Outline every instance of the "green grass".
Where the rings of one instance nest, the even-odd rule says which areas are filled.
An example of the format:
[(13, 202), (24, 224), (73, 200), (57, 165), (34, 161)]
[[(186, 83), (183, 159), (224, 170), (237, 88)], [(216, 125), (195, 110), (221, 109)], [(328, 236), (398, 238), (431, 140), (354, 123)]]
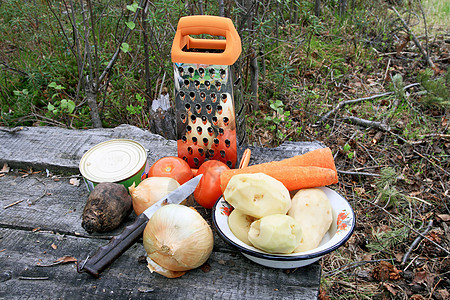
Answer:
[[(423, 0), (422, 3), (424, 11), (427, 17), (426, 22), (427, 20), (427, 26), (431, 34), (442, 32), (448, 32), (450, 25), (450, 2), (445, 0)], [(423, 21), (420, 25), (420, 30), (423, 30)]]

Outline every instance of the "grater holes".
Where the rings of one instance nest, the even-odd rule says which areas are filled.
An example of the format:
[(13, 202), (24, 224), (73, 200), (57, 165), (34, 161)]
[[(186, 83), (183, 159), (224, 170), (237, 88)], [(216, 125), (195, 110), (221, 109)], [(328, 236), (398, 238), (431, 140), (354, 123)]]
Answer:
[(221, 93), (221, 98), (224, 104), (225, 103), (227, 102), (227, 95), (228, 94), (224, 93), (222, 95)]
[(181, 99), (184, 100), (185, 98), (185, 93), (182, 91), (180, 91), (179, 94)]
[(180, 116), (182, 123), (186, 123), (187, 118), (185, 114), (184, 113), (180, 115)]
[(207, 147), (209, 143), (208, 137), (207, 139), (206, 137), (202, 139), (204, 146), (206, 146)]
[(213, 142), (215, 146), (218, 146), (219, 144), (219, 139), (218, 138), (214, 138)]
[(192, 74), (193, 75), (195, 70), (194, 69), (193, 67), (189, 67), (188, 70), (189, 73), (192, 78)]
[(201, 92), (200, 95), (202, 101), (205, 101), (206, 100), (206, 96), (205, 92)]
[(207, 90), (211, 89), (210, 88), (210, 84), (211, 85), (210, 81), (205, 81), (204, 84)]
[(215, 93), (211, 93), (210, 97), (211, 97), (212, 102), (215, 103), (217, 101), (217, 97)]
[(212, 127), (208, 127), (207, 129), (207, 133), (208, 131), (209, 136), (213, 136), (214, 132), (213, 128)]
[(213, 125), (217, 125), (218, 123), (218, 118), (215, 116), (213, 116), (212, 119)]
[(206, 109), (208, 114), (210, 114), (212, 111), (212, 105), (210, 104), (206, 104)]
[(223, 80), (226, 75), (226, 71), (224, 69), (220, 69), (219, 72), (221, 78), (222, 78)]
[(184, 143), (188, 142), (187, 141), (187, 137), (186, 136), (182, 136), (182, 138), (181, 138)]
[(224, 158), (225, 158), (226, 153), (225, 150), (220, 150), (220, 152), (219, 152), (221, 157)]
[(196, 123), (197, 119), (198, 118), (194, 115), (190, 115), (192, 116), (190, 117), (191, 119), (191, 121), (194, 125)]
[(194, 154), (193, 153), (193, 148), (191, 147), (187, 147), (187, 150), (190, 155)]
[(224, 135), (224, 129), (223, 128), (219, 128), (218, 132), (219, 130), (219, 135), (222, 136)]
[(189, 94), (190, 97), (192, 101), (195, 101), (195, 95), (196, 97), (195, 92), (191, 91)]
[(202, 77), (203, 79), (205, 72), (204, 68), (199, 68), (198, 70), (200, 77)]
[(185, 104), (185, 109), (188, 111), (190, 111), (191, 107), (192, 106), (188, 103)]
[(222, 85), (220, 81), (216, 81), (215, 84), (217, 90), (220, 91), (222, 86)]
[(228, 160), (226, 163), (227, 166), (231, 169), (233, 165), (233, 163), (232, 162)]
[(221, 115), (223, 111), (223, 107), (221, 105), (217, 105), (217, 111), (219, 115)]
[(200, 135), (201, 135), (203, 130), (201, 126), (197, 126), (196, 129), (197, 133)]
[(197, 137), (192, 137), (193, 144), (196, 145), (197, 145), (198, 140)]
[(199, 155), (202, 156), (204, 155), (204, 151), (203, 148), (199, 148), (198, 151)]
[(187, 79), (184, 80), (184, 84), (188, 89), (190, 84), (190, 83), (191, 82)]
[(186, 131), (189, 135), (192, 131), (192, 128), (189, 124), (187, 127), (186, 125)]
[(198, 80), (196, 80), (195, 79), (194, 84), (197, 90), (198, 88), (199, 90), (200, 85), (200, 81)]
[(194, 157), (193, 160), (195, 165), (198, 166), (199, 164), (199, 159), (196, 157)]
[(196, 103), (198, 104), (195, 104), (195, 109), (198, 114), (202, 113), (201, 112), (201, 108), (202, 109), (200, 104)]
[(183, 75), (184, 71), (184, 68), (180, 66), (179, 68), (178, 66), (178, 72), (181, 74), (179, 75)]
[(214, 155), (215, 151), (213, 149), (209, 149), (208, 151), (209, 157), (214, 157)]
[(216, 69), (213, 68), (209, 69), (209, 73), (211, 78), (214, 78), (215, 74), (215, 70)]
[(231, 144), (230, 140), (226, 139), (225, 140), (225, 145), (228, 149), (229, 148)]
[(207, 121), (207, 117), (203, 115), (204, 116), (201, 116), (202, 123), (205, 125), (206, 125), (208, 120)]
[(228, 126), (229, 124), (229, 118), (227, 117), (223, 117), (223, 122), (225, 126)]
[(182, 159), (187, 162), (188, 162), (188, 158), (185, 156), (184, 155)]

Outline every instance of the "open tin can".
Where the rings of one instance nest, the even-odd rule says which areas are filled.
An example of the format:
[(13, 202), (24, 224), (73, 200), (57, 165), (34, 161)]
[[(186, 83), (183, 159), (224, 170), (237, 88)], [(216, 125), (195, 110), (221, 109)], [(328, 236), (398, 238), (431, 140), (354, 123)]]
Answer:
[(133, 183), (137, 186), (143, 179), (147, 178), (149, 167), (147, 159), (147, 153), (144, 147), (139, 143), (135, 141), (127, 139), (113, 139), (98, 144), (93, 147), (84, 154), (80, 160), (79, 169), (89, 192), (91, 192), (98, 183), (105, 182), (109, 182), (118, 183), (124, 185), (127, 190)]

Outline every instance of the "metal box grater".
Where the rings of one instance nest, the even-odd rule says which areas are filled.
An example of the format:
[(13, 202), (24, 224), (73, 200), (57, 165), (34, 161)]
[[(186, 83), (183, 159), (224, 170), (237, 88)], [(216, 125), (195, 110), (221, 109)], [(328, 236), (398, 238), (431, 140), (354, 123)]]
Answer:
[[(174, 64), (176, 118), (177, 128), (177, 144), (178, 156), (188, 162), (191, 168), (198, 168), (204, 161), (209, 159), (222, 161), (231, 168), (235, 168), (240, 158), (241, 149), (245, 141), (244, 114), (244, 107), (240, 90), (240, 71), (238, 59), (241, 52), (241, 43), (240, 38), (230, 19), (216, 16), (189, 16), (180, 18), (172, 47), (172, 60)], [(210, 39), (194, 38), (189, 35), (206, 34), (225, 37), (225, 39)]]

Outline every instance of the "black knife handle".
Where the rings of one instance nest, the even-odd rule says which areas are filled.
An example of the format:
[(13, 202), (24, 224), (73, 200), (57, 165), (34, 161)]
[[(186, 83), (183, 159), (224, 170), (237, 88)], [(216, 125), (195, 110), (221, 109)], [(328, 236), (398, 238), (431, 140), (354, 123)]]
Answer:
[(78, 271), (81, 272), (85, 271), (98, 279), (100, 273), (129, 248), (141, 237), (148, 221), (146, 214), (140, 214), (134, 223), (124, 228), (123, 232), (117, 236), (113, 237), (108, 244), (99, 248), (97, 252), (90, 258), (86, 262)]

